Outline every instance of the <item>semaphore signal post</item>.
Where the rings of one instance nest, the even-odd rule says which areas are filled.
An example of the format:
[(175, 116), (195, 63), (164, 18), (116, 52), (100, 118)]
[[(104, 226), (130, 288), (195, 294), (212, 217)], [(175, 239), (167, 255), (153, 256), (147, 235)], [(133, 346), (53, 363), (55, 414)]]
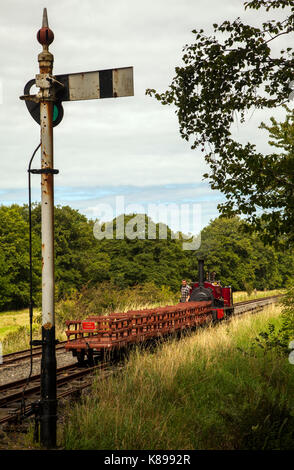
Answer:
[[(55, 334), (54, 285), (54, 174), (58, 173), (53, 164), (53, 127), (59, 124), (63, 117), (62, 101), (70, 101), (129, 96), (134, 96), (133, 83), (133, 68), (129, 67), (89, 72), (68, 74), (53, 76), (53, 65), (54, 57), (49, 51), (49, 45), (54, 41), (54, 35), (48, 24), (47, 12), (46, 7), (43, 12), (42, 28), (37, 32), (37, 38), (44, 50), (38, 55), (39, 69), (39, 74), (25, 85), (23, 98), (31, 115), (40, 126), (41, 136), (41, 170), (31, 170), (32, 173), (41, 175), (41, 218), (42, 240), (42, 341), (32, 343), (42, 344), (41, 374), (41, 397), (39, 413), (40, 425), (40, 440), (42, 445), (47, 448), (52, 448), (56, 447), (57, 412)], [(30, 89), (34, 84), (40, 89), (36, 95), (30, 95)]]

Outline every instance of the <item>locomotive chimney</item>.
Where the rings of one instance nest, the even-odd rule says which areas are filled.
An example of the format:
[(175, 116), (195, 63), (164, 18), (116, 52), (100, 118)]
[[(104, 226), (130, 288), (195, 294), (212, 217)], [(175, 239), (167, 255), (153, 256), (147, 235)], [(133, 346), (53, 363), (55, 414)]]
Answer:
[(199, 259), (198, 262), (198, 280), (199, 286), (204, 286), (204, 279), (205, 275), (204, 270), (204, 261), (203, 259)]

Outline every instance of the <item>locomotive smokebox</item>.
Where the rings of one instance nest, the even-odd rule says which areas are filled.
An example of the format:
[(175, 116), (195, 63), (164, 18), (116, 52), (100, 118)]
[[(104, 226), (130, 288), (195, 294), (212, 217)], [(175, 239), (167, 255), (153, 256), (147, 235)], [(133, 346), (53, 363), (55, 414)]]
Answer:
[(204, 286), (204, 275), (205, 277), (204, 268), (204, 261), (203, 259), (199, 259), (198, 262), (198, 280), (199, 286)]
[(205, 274), (204, 269), (204, 260), (199, 258), (198, 263), (198, 284), (197, 286), (192, 288), (192, 292), (191, 292), (189, 301), (197, 301), (195, 302), (204, 301), (209, 301), (213, 302), (214, 301), (213, 292), (211, 288), (204, 287)]

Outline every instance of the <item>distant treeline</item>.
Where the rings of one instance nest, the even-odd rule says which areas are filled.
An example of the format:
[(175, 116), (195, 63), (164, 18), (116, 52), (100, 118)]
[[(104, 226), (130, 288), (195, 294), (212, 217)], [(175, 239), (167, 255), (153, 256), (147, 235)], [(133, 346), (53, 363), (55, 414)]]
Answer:
[[(216, 272), (218, 278), (226, 285), (231, 285), (234, 290), (270, 289), (284, 287), (294, 275), (294, 253), (286, 248), (277, 249), (263, 244), (257, 234), (244, 233), (244, 222), (237, 218), (232, 219), (216, 218), (201, 232), (202, 242), (198, 251), (182, 250), (183, 239), (173, 239), (171, 229), (167, 229), (168, 239), (116, 239), (115, 235), (116, 225), (114, 220), (114, 238), (98, 240), (93, 235), (94, 221), (68, 206), (57, 206), (55, 210), (55, 256), (56, 298), (60, 299), (86, 287), (93, 287), (108, 281), (111, 287), (126, 288), (153, 283), (157, 287), (169, 286), (174, 293), (179, 291), (181, 279), (197, 280), (197, 256), (204, 256), (207, 270)], [(0, 206), (0, 310), (27, 307), (29, 299), (29, 256), (28, 205), (20, 206), (15, 204), (10, 206)], [(32, 208), (33, 233), (32, 237), (34, 298), (36, 304), (40, 303), (41, 291), (41, 211), (39, 203)], [(133, 216), (128, 214), (124, 219), (124, 224), (128, 223)], [(146, 225), (151, 222), (146, 215), (145, 220)], [(159, 224), (155, 227), (158, 235)]]

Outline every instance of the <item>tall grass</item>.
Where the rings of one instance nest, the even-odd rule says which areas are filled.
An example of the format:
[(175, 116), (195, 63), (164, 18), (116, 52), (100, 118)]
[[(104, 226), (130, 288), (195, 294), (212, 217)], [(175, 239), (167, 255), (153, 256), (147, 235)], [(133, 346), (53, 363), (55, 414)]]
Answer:
[(0, 340), (3, 340), (5, 336), (9, 333), (17, 330), (19, 326), (23, 326), (27, 324), (28, 324), (28, 311), (26, 310), (21, 310), (17, 311), (13, 310), (15, 311), (4, 312), (0, 313)]
[(281, 294), (285, 292), (285, 289), (274, 289), (276, 290), (264, 291), (260, 291), (254, 290), (249, 294), (245, 291), (238, 291), (233, 293), (233, 302), (240, 302), (250, 300), (252, 300), (265, 297), (277, 295)]
[(253, 316), (247, 315), (216, 327), (203, 329), (178, 341), (172, 340), (159, 346), (154, 354), (147, 350), (133, 352), (122, 373), (105, 381), (97, 379), (90, 394), (78, 406), (70, 407), (63, 430), (62, 443), (66, 449), (165, 449), (294, 449), (294, 369), (287, 359), (271, 351), (265, 352), (252, 347), (255, 338), (268, 322), (279, 324), (279, 308), (275, 307)]
[[(7, 354), (22, 350), (29, 349), (30, 347), (29, 309), (25, 310), (5, 312), (0, 313), (0, 340), (2, 343), (3, 354)], [(41, 312), (35, 309), (33, 317), (33, 339), (41, 339)], [(60, 340), (65, 340), (66, 336), (64, 332), (65, 328), (62, 326), (57, 326), (56, 331), (56, 337)]]

